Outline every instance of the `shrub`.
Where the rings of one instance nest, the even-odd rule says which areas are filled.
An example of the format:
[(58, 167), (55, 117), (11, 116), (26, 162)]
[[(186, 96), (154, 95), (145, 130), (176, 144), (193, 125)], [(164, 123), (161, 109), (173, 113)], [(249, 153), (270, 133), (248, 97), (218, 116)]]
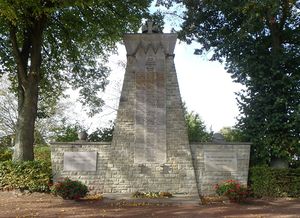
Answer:
[(0, 189), (5, 190), (19, 189), (22, 190), (28, 190), (31, 192), (50, 192), (49, 185), (51, 182), (52, 174), (50, 165), (44, 162), (36, 161), (27, 161), (21, 162), (5, 161), (0, 163)]
[(75, 199), (75, 200), (80, 198), (85, 197), (88, 192), (88, 187), (79, 181), (74, 181), (68, 178), (65, 178), (63, 181), (55, 183), (52, 187), (51, 190), (51, 192), (55, 195), (61, 196), (64, 199)]
[(3, 148), (1, 149), (0, 150), (0, 162), (11, 160), (12, 158), (13, 151), (9, 148)]
[(51, 161), (51, 154), (50, 147), (48, 146), (42, 145), (44, 146), (36, 146), (34, 149), (34, 156), (35, 160), (46, 162), (50, 163)]
[(234, 180), (228, 180), (220, 184), (215, 185), (216, 193), (220, 196), (224, 196), (228, 197), (230, 201), (235, 202), (241, 202), (245, 200), (245, 199), (249, 194), (247, 187), (242, 185), (238, 182)]
[(259, 197), (300, 197), (300, 168), (294, 169), (276, 169), (265, 166), (259, 166), (250, 168), (250, 176), (249, 174), (250, 185), (253, 192), (254, 196)]
[[(51, 155), (50, 148), (51, 147), (43, 145), (45, 146), (38, 146), (34, 147), (34, 154), (35, 160), (46, 162), (49, 162), (50, 165), (51, 159)], [(12, 160), (13, 150), (10, 148), (0, 148), (0, 162), (3, 161), (5, 161)]]
[(14, 137), (14, 135), (8, 135), (0, 137), (0, 148), (8, 148), (12, 146), (12, 141), (14, 140), (12, 140)]

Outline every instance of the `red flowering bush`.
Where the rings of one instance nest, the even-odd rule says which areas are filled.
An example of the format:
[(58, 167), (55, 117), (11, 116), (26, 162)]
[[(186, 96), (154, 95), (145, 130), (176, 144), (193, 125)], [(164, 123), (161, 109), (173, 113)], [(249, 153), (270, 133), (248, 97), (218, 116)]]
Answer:
[(64, 199), (73, 199), (75, 200), (80, 198), (85, 197), (88, 192), (88, 187), (79, 181), (74, 181), (68, 178), (65, 178), (64, 181), (58, 182), (53, 185), (51, 189), (51, 192), (55, 195), (61, 196)]
[(217, 194), (220, 196), (224, 196), (228, 197), (230, 201), (235, 202), (241, 202), (245, 200), (245, 198), (247, 198), (249, 194), (248, 190), (246, 186), (242, 185), (237, 181), (233, 180), (228, 180), (220, 184), (215, 185), (215, 189)]

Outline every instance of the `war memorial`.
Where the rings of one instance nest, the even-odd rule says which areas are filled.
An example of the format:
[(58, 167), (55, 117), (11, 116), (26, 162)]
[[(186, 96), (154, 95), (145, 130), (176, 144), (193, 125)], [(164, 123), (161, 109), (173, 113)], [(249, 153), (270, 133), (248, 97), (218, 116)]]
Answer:
[(201, 195), (214, 194), (213, 185), (228, 179), (234, 179), (243, 184), (247, 184), (250, 150), (250, 143), (229, 143), (217, 139), (210, 143), (189, 143), (184, 117), (180, 92), (174, 62), (174, 52), (177, 36), (173, 33), (162, 33), (150, 20), (142, 29), (142, 33), (124, 35), (124, 42), (127, 53), (127, 63), (112, 142), (88, 142), (83, 140), (74, 142), (54, 142), (51, 146), (51, 156), (54, 181), (67, 177), (81, 181), (87, 185), (91, 191), (102, 193), (132, 193), (137, 191), (152, 192), (169, 192), (174, 194)]

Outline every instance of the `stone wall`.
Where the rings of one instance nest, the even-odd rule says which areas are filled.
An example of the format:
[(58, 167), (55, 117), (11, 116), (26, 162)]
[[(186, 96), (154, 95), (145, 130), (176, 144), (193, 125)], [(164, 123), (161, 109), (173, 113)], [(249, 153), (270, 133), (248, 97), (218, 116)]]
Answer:
[[(190, 186), (196, 182), (185, 180), (184, 184), (178, 182), (191, 170), (196, 174), (196, 180), (199, 194), (206, 195), (214, 194), (213, 185), (219, 182), (229, 179), (235, 179), (246, 185), (247, 183), (249, 162), (250, 144), (245, 143), (215, 144), (191, 144), (194, 169), (191, 169), (187, 166), (175, 164), (167, 164), (154, 166), (147, 164), (131, 164), (129, 169), (128, 164), (124, 164), (124, 160), (119, 158), (119, 153), (113, 150), (111, 143), (73, 142), (75, 143), (53, 143), (51, 146), (51, 156), (54, 181), (58, 181), (65, 177), (82, 181), (94, 192), (103, 193), (119, 192), (117, 193), (131, 193), (137, 191), (168, 191), (172, 193), (187, 193), (183, 190), (189, 190)], [(97, 152), (96, 171), (64, 171), (64, 152)], [(119, 172), (122, 168), (122, 173)]]
[[(114, 164), (111, 162), (116, 158), (114, 153), (111, 152), (111, 142), (106, 143), (80, 142), (69, 142), (63, 143), (57, 142), (52, 144), (51, 145), (51, 156), (52, 166), (53, 180), (54, 182), (61, 181), (63, 178), (68, 177), (72, 179), (81, 181), (88, 186), (91, 191), (99, 193), (107, 192), (111, 192), (111, 185), (113, 181), (115, 182), (119, 180), (119, 176), (115, 172)], [(64, 152), (96, 152), (97, 154), (96, 171), (68, 171), (64, 170)]]
[(232, 179), (236, 180), (247, 186), (249, 165), (250, 151), (250, 143), (222, 143), (218, 144), (212, 143), (206, 143), (204, 144), (193, 144), (191, 145), (196, 177), (199, 191), (203, 195), (209, 195), (215, 193), (214, 189), (214, 185), (223, 181), (227, 180)]
[[(143, 164), (134, 164), (131, 158), (126, 161), (118, 155), (121, 153), (115, 151), (110, 143), (72, 142), (68, 143), (55, 143), (51, 144), (51, 153), (53, 176), (54, 182), (59, 181), (66, 177), (84, 182), (93, 192), (116, 193), (131, 193), (137, 191), (167, 191), (173, 193), (195, 194), (192, 192), (186, 192), (193, 186), (190, 184), (196, 184), (195, 179), (188, 181), (185, 178), (188, 173), (194, 173), (194, 169), (188, 164), (185, 165), (181, 163), (159, 164), (155, 163)], [(67, 152), (96, 152), (97, 154), (96, 171), (79, 171), (69, 171), (64, 169), (68, 168), (64, 162), (64, 153)], [(72, 164), (77, 165), (76, 160)], [(180, 182), (184, 179), (185, 183)]]

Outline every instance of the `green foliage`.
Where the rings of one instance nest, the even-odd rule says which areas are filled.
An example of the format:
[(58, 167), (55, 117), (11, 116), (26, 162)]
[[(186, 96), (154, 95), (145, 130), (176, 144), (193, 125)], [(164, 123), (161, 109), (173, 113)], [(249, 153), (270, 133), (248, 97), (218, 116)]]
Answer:
[(13, 151), (8, 148), (0, 150), (0, 189), (5, 190), (19, 189), (22, 190), (28, 190), (31, 192), (49, 192), (49, 185), (52, 179), (51, 162), (50, 151), (50, 147), (46, 146), (35, 146), (34, 151), (35, 161), (19, 162), (12, 162), (12, 157)]
[[(33, 30), (35, 23), (41, 22), (44, 28), (42, 31), (44, 36), (42, 44), (44, 45), (41, 52), (42, 56), (40, 84), (39, 109), (38, 115), (44, 115), (47, 110), (47, 105), (56, 104), (58, 98), (66, 87), (66, 83), (75, 88), (80, 88), (80, 96), (83, 104), (91, 106), (91, 114), (95, 113), (99, 111), (103, 102), (97, 95), (98, 91), (104, 89), (109, 70), (104, 64), (107, 60), (107, 53), (115, 50), (115, 43), (121, 40), (124, 33), (129, 32), (137, 31), (141, 24), (142, 17), (148, 16), (147, 9), (151, 1), (147, 0), (131, 1), (99, 1), (95, 0), (83, 1), (82, 0), (70, 1), (47, 0), (42, 2), (38, 1), (27, 1), (19, 0), (12, 2), (0, 0), (0, 38), (2, 39), (0, 57), (0, 71), (12, 73), (10, 78), (16, 83), (16, 62), (11, 48), (9, 31), (11, 27), (16, 27), (17, 40), (21, 47), (26, 48), (27, 39)], [(97, 62), (100, 58), (102, 63)]]
[(4, 148), (11, 147), (12, 145), (12, 137), (14, 136), (10, 135), (6, 135), (8, 136), (4, 136), (0, 138), (0, 148)]
[[(51, 160), (51, 154), (50, 147), (48, 146), (37, 146), (35, 147), (34, 148), (34, 156), (36, 161), (45, 162), (49, 163), (50, 166)], [(10, 148), (4, 148), (0, 149), (0, 162), (11, 160), (12, 160), (12, 158), (13, 150)]]
[(278, 1), (269, 0), (261, 1), (233, 1), (229, 0), (219, 1), (202, 0), (204, 1), (168, 0), (162, 0), (163, 4), (170, 6), (175, 3), (179, 3), (187, 9), (180, 15), (183, 20), (179, 34), (179, 38), (189, 43), (198, 42), (200, 47), (194, 53), (199, 54), (209, 51), (208, 55), (212, 54), (211, 59), (226, 63), (226, 70), (231, 74), (234, 81), (243, 84), (246, 88), (238, 94), (239, 109), (241, 113), (238, 127), (253, 141), (251, 158), (253, 163), (264, 163), (275, 157), (290, 159), (295, 156), (300, 156), (300, 118), (300, 70), (299, 66), (300, 52), (300, 6), (299, 1), (282, 0)]
[(192, 142), (204, 142), (211, 141), (212, 139), (212, 132), (207, 132), (206, 127), (204, 123), (201, 119), (198, 113), (190, 112), (185, 115), (185, 119), (187, 124), (188, 129), (188, 133), (189, 141)]
[(189, 112), (186, 107), (184, 103), (183, 106), (184, 114), (186, 125), (187, 125), (189, 141), (192, 142), (205, 142), (212, 141), (212, 137), (213, 133), (212, 131), (208, 132), (206, 127), (204, 121), (201, 120), (200, 115), (192, 111), (193, 112)]
[(51, 190), (52, 193), (61, 197), (64, 199), (73, 199), (75, 200), (80, 198), (85, 197), (88, 192), (88, 187), (79, 181), (74, 181), (68, 178), (65, 178), (63, 181), (55, 183), (52, 187)]
[(53, 128), (54, 135), (53, 140), (57, 142), (73, 142), (77, 140), (78, 140), (78, 132), (80, 128), (78, 125), (74, 125), (68, 124), (69, 125), (59, 127), (54, 129)]
[(46, 143), (46, 142), (42, 135), (38, 130), (39, 129), (35, 129), (34, 134), (34, 144), (37, 145), (45, 145)]
[(160, 11), (156, 11), (155, 13), (145, 16), (146, 19), (154, 22), (154, 24), (158, 27), (159, 31), (163, 32), (165, 22), (164, 21), (164, 16)]
[(251, 140), (247, 138), (240, 129), (228, 127), (223, 127), (220, 131), (220, 132), (224, 137), (225, 141), (230, 142), (248, 142)]
[(115, 51), (115, 44), (120, 41), (125, 33), (136, 31), (140, 26), (142, 18), (147, 15), (151, 0), (106, 1), (90, 0), (85, 1), (81, 0), (68, 1), (54, 0), (34, 1), (18, 0), (14, 1), (0, 0), (0, 75), (7, 72), (12, 83), (12, 88), (18, 96), (18, 117), (16, 135), (16, 145), (14, 155), (14, 160), (33, 160), (33, 143), (34, 123), (37, 117), (48, 117), (50, 106), (56, 105), (59, 98), (68, 86), (79, 90), (81, 103), (88, 108), (88, 112), (91, 116), (100, 111), (104, 101), (98, 96), (99, 91), (103, 91), (107, 83), (107, 77), (110, 71), (106, 64), (108, 59), (108, 55)]
[(7, 160), (11, 160), (12, 158), (13, 151), (9, 148), (1, 148), (0, 151), (0, 162), (7, 161)]
[(296, 158), (293, 158), (290, 162), (289, 167), (295, 169), (296, 168), (300, 168), (300, 157)]
[(46, 162), (50, 164), (51, 164), (51, 151), (49, 146), (36, 146), (34, 149), (34, 157), (36, 161), (45, 162)]
[(38, 161), (29, 161), (19, 162), (5, 161), (0, 163), (0, 189), (5, 190), (19, 189), (22, 190), (28, 190), (31, 192), (49, 192), (49, 184), (51, 183), (52, 175), (51, 166), (49, 163)]
[(108, 142), (112, 141), (114, 128), (114, 124), (112, 123), (109, 127), (103, 128), (98, 128), (88, 136), (88, 141), (94, 142), (105, 141), (103, 142)]
[(276, 169), (265, 166), (258, 166), (250, 168), (250, 176), (249, 174), (250, 185), (254, 195), (257, 197), (300, 197), (300, 168), (294, 169)]
[(247, 198), (249, 194), (247, 187), (242, 185), (238, 182), (234, 180), (229, 180), (219, 184), (215, 185), (216, 193), (220, 196), (224, 196), (228, 197), (230, 201), (239, 202), (241, 202), (245, 200), (245, 198)]
[(137, 191), (132, 194), (133, 199), (134, 198), (170, 198), (174, 196), (171, 193), (167, 192), (141, 192)]

